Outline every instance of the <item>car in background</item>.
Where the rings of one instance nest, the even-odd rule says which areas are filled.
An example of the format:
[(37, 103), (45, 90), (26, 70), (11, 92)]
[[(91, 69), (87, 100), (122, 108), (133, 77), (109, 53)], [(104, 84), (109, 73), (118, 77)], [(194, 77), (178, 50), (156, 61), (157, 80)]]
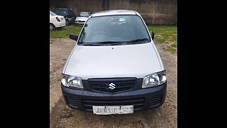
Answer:
[(77, 17), (76, 18), (75, 22), (78, 24), (83, 25), (87, 20), (90, 15), (90, 12), (80, 12), (80, 15)]
[(65, 18), (62, 16), (57, 15), (51, 11), (50, 12), (50, 30), (54, 30), (55, 28), (64, 27), (66, 24)]
[(66, 25), (69, 25), (73, 23), (76, 17), (75, 13), (70, 9), (66, 8), (57, 8), (52, 10), (55, 14), (59, 15), (64, 16), (64, 17), (66, 21)]

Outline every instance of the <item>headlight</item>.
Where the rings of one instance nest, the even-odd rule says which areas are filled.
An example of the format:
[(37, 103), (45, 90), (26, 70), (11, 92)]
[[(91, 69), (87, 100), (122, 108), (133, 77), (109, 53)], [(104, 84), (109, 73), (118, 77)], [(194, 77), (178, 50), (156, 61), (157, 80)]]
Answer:
[(62, 85), (66, 87), (83, 88), (82, 82), (81, 78), (73, 76), (65, 75), (63, 75), (63, 78), (61, 80)]
[(165, 71), (161, 71), (163, 72), (159, 72), (145, 76), (143, 80), (142, 88), (145, 88), (157, 86), (162, 84), (166, 82), (167, 80), (166, 81), (166, 76)]

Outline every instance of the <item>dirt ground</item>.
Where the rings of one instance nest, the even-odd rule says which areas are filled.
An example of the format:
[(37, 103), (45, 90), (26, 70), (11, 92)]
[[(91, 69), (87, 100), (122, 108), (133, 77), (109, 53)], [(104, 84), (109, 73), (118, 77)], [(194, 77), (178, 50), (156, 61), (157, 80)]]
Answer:
[(77, 110), (74, 110), (66, 106), (63, 99), (60, 87), (60, 80), (61, 72), (63, 68), (65, 62), (74, 44), (74, 41), (67, 39), (51, 39), (50, 48), (50, 109), (50, 121), (51, 128), (88, 128), (86, 127), (95, 128), (177, 128), (177, 79), (176, 75), (177, 71), (176, 66), (177, 59), (176, 55), (166, 51), (162, 50), (164, 44), (160, 45), (156, 45), (159, 51), (165, 67), (167, 71), (167, 80), (168, 80), (166, 100), (162, 106), (156, 109), (145, 111), (135, 112), (134, 114), (124, 115), (118, 115), (102, 116), (94, 115), (90, 112), (85, 112)]

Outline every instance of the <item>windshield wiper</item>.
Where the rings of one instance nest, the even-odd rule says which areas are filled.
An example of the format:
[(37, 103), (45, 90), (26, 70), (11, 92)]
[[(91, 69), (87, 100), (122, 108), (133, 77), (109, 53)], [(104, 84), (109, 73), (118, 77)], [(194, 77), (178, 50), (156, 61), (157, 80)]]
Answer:
[(127, 41), (127, 43), (143, 43), (149, 41), (149, 39), (145, 38), (141, 38), (143, 39), (139, 39)]
[(120, 45), (122, 42), (108, 41), (103, 41), (105, 42), (101, 42), (87, 43), (82, 45), (89, 46), (94, 46), (107, 45)]
[(143, 39), (139, 39), (127, 41), (110, 41), (96, 42), (87, 42), (82, 45), (87, 46), (103, 46), (101, 45), (106, 46), (111, 45), (109, 46), (114, 45), (121, 45), (133, 43), (133, 44), (136, 43), (143, 43), (149, 41), (149, 39), (145, 38), (141, 38)]

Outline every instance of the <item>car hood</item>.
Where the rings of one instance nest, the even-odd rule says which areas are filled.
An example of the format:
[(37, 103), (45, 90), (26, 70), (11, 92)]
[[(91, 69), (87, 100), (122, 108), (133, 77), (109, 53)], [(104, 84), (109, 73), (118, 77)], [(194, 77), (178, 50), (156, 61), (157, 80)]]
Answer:
[(78, 46), (80, 45), (75, 46), (72, 52), (67, 61), (63, 70), (63, 74), (67, 74), (69, 75), (81, 77), (82, 79), (93, 78), (97, 78), (120, 77), (133, 77), (142, 78), (147, 75), (152, 73), (157, 72), (164, 70), (162, 62), (155, 46), (153, 43), (147, 43), (143, 44), (126, 45), (110, 46)]

